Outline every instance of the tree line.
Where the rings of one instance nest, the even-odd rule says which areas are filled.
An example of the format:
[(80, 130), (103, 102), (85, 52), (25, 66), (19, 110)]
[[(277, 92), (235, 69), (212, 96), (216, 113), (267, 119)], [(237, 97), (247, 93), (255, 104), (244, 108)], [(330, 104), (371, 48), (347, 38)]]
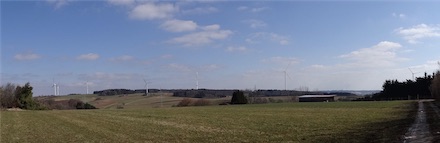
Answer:
[(32, 93), (33, 87), (29, 85), (31, 84), (29, 82), (24, 85), (25, 86), (16, 85), (11, 83), (7, 83), (6, 85), (0, 87), (0, 107), (5, 108), (18, 108), (30, 110), (40, 110), (45, 109), (45, 108), (35, 101), (32, 99), (33, 91)]
[(33, 98), (33, 91), (32, 93), (33, 88), (28, 81), (24, 86), (17, 85), (10, 83), (5, 84), (7, 85), (0, 86), (0, 108), (17, 108), (29, 110), (36, 110), (59, 109), (95, 109), (97, 108), (88, 103), (85, 103), (79, 100), (73, 99), (66, 101), (56, 101), (52, 98), (46, 99), (45, 98), (37, 99)]
[(437, 71), (432, 81), (431, 85), (430, 89), (431, 87), (431, 91), (432, 95), (436, 100), (436, 101), (440, 102), (440, 71)]
[(380, 92), (364, 98), (363, 100), (403, 100), (426, 99), (430, 99), (435, 98), (439, 100), (440, 94), (440, 71), (429, 76), (426, 72), (423, 77), (418, 77), (414, 80), (399, 81), (397, 80), (386, 80), (382, 86), (383, 90)]

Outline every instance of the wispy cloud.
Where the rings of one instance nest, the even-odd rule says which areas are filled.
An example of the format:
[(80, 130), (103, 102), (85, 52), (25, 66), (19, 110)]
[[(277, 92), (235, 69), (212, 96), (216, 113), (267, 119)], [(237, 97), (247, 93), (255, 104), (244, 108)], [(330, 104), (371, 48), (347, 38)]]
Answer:
[(440, 37), (440, 25), (432, 25), (420, 24), (409, 28), (405, 28), (401, 27), (396, 30), (397, 34), (401, 35), (406, 40), (410, 43), (414, 44), (419, 43), (419, 40), (424, 38), (439, 37)]
[(71, 0), (46, 0), (46, 2), (48, 2), (50, 4), (54, 5), (55, 9), (58, 9), (68, 4)]
[(130, 18), (141, 20), (148, 20), (161, 19), (173, 17), (173, 14), (178, 11), (178, 7), (170, 3), (161, 3), (157, 4), (152, 2), (148, 2), (148, 3), (141, 4), (136, 6), (129, 14)]
[(217, 8), (213, 7), (199, 7), (195, 8), (186, 10), (182, 10), (182, 13), (185, 14), (207, 14), (214, 13), (220, 11)]
[(174, 56), (170, 54), (167, 54), (163, 55), (159, 58), (164, 59), (170, 59), (174, 57)]
[(269, 8), (267, 7), (253, 7), (241, 6), (236, 9), (240, 11), (245, 11), (255, 13), (257, 13), (265, 10)]
[(200, 28), (201, 31), (196, 32), (184, 35), (180, 37), (174, 38), (169, 42), (173, 43), (177, 43), (182, 44), (185, 46), (198, 46), (208, 44), (214, 41), (215, 40), (219, 40), (224, 39), (230, 36), (233, 32), (229, 30), (221, 30), (219, 25), (215, 24), (213, 25), (205, 26)]
[(126, 6), (130, 6), (134, 4), (135, 4), (135, 0), (107, 0), (110, 4), (117, 5)]
[(184, 72), (188, 72), (192, 71), (190, 67), (182, 64), (172, 63), (170, 64), (169, 64), (166, 66), (170, 69), (177, 71)]
[(249, 24), (250, 27), (253, 28), (259, 28), (267, 26), (267, 25), (264, 21), (253, 19), (248, 19), (250, 20), (245, 20), (244, 23)]
[(231, 47), (227, 47), (226, 50), (228, 52), (244, 52), (248, 51), (248, 48), (244, 46), (237, 46), (239, 47), (229, 46)]
[(14, 57), (14, 59), (22, 61), (31, 60), (35, 60), (41, 58), (41, 56), (37, 54), (29, 52), (30, 53), (24, 53), (16, 54)]
[(95, 60), (99, 58), (99, 55), (94, 53), (90, 53), (86, 54), (80, 55), (75, 59), (80, 60)]
[(197, 29), (198, 27), (198, 26), (195, 22), (191, 21), (187, 21), (183, 20), (171, 19), (173, 20), (168, 20), (164, 22), (160, 27), (168, 31), (173, 32), (178, 32), (193, 31)]
[(392, 13), (392, 16), (395, 17), (399, 18), (404, 19), (407, 17), (405, 14), (401, 13), (400, 14), (396, 13)]
[(285, 36), (274, 33), (258, 32), (250, 35), (246, 40), (249, 43), (258, 43), (262, 40), (269, 40), (277, 43), (281, 45), (288, 45), (290, 42), (289, 38)]
[(401, 57), (397, 56), (397, 50), (401, 48), (402, 46), (398, 43), (386, 41), (383, 41), (379, 43), (378, 44), (368, 48), (364, 48), (354, 51), (351, 52), (347, 54), (341, 55), (338, 57), (350, 60), (349, 64), (346, 65), (348, 66), (363, 67), (387, 67), (396, 65), (396, 62), (401, 61), (406, 59)]

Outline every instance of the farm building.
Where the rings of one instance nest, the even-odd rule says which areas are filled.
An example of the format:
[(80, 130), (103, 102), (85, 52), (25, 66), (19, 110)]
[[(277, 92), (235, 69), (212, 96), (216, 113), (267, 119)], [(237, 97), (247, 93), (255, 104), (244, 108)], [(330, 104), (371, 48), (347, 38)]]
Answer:
[(335, 96), (337, 95), (302, 95), (304, 96), (299, 96), (298, 98), (299, 100), (297, 101), (302, 102), (334, 102), (335, 100)]

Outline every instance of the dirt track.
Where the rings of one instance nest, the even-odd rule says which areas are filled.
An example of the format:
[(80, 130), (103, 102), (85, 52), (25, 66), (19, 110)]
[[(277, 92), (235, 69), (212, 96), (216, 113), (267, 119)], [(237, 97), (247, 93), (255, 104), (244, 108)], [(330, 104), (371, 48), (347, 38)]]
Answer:
[(427, 116), (425, 110), (424, 103), (430, 102), (430, 105), (440, 117), (439, 113), (439, 109), (432, 104), (430, 100), (422, 100), (418, 102), (418, 111), (415, 122), (413, 124), (409, 129), (405, 135), (405, 139), (404, 143), (430, 143), (433, 141), (433, 137), (431, 133), (430, 132), (429, 125), (427, 122)]

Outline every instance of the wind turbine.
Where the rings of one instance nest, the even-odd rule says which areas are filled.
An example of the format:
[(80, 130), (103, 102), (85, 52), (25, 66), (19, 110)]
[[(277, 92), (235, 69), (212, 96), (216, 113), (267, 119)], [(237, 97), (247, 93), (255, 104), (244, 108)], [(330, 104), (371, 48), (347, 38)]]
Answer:
[(57, 86), (56, 84), (57, 91), (57, 95), (60, 95), (60, 92), (59, 87), (60, 89), (59, 83)]
[(418, 73), (419, 73), (421, 72), (416, 72), (416, 73), (411, 70), (411, 68), (408, 68), (412, 74), (412, 79), (415, 80), (415, 79), (414, 75)]
[(86, 88), (86, 94), (89, 94), (89, 81), (87, 81), (85, 82)]
[(57, 90), (58, 86), (57, 85), (54, 81), (54, 78), (53, 80), (53, 85), (52, 86), (54, 90), (54, 96), (58, 95), (57, 94)]
[(196, 72), (196, 90), (200, 89), (199, 88), (198, 74), (198, 72)]
[(149, 82), (145, 79), (143, 79), (145, 84), (145, 88), (146, 92), (145, 90), (145, 95), (148, 96), (148, 84), (152, 82)]
[(291, 65), (292, 61), (290, 61), (286, 68), (285, 68), (283, 72), (284, 72), (284, 86), (286, 91), (287, 89), (287, 78), (288, 76), (290, 80), (292, 78), (288, 75), (287, 70), (290, 65)]

